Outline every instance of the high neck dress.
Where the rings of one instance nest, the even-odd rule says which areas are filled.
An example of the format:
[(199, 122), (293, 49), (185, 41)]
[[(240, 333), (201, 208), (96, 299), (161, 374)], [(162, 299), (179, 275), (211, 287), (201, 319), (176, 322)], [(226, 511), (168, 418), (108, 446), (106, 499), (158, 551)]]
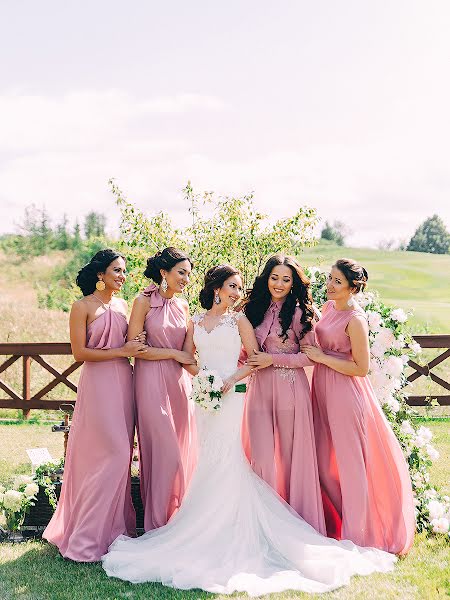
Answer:
[[(137, 358), (135, 362), (134, 383), (139, 445), (141, 490), (144, 509), (144, 527), (145, 531), (164, 526), (173, 513), (179, 508), (196, 462), (197, 444), (193, 402), (189, 399), (191, 388), (190, 376), (177, 361), (170, 359), (149, 361)], [(169, 299), (162, 297), (155, 285), (151, 285), (142, 293), (149, 299), (150, 307), (146, 316), (144, 326), (147, 336), (147, 344), (152, 347), (182, 350), (187, 330), (185, 311), (181, 300), (176, 297)]]
[[(63, 557), (77, 561), (88, 562), (98, 561), (115, 538), (124, 533), (132, 534), (135, 529), (135, 515), (130, 492), (130, 466), (134, 434), (134, 416), (132, 392), (132, 368), (127, 358), (115, 358), (109, 360), (83, 363), (79, 382), (76, 403), (68, 443), (61, 494), (56, 510), (42, 537), (58, 547)], [(87, 326), (87, 348), (106, 349), (121, 347), (125, 342), (128, 322), (123, 314), (110, 308)]]
[[(359, 377), (342, 374), (322, 364), (317, 364), (314, 369), (312, 388), (315, 429), (320, 481), (324, 493), (332, 504), (325, 502), (325, 508), (329, 535), (343, 539), (349, 539), (361, 546), (378, 548), (394, 553), (406, 553), (412, 544), (415, 527), (413, 498), (408, 468), (400, 446), (378, 402), (368, 377)], [(346, 329), (352, 317), (364, 318), (364, 313), (354, 310), (337, 310), (333, 300), (324, 304), (323, 315), (316, 327), (317, 340), (324, 353), (351, 361), (351, 343)]]
[[(326, 532), (316, 456), (310, 387), (303, 367), (312, 364), (304, 353), (300, 353), (300, 340), (303, 327), (301, 322), (302, 310), (297, 306), (286, 340), (280, 337), (281, 327), (279, 316), (283, 302), (272, 302), (261, 324), (255, 328), (255, 333), (260, 349), (272, 355), (273, 365), (253, 372), (248, 384), (243, 421), (243, 442), (245, 451), (254, 471), (263, 479), (299, 514), (320, 533)], [(314, 343), (314, 334), (310, 331), (301, 339), (306, 343)]]

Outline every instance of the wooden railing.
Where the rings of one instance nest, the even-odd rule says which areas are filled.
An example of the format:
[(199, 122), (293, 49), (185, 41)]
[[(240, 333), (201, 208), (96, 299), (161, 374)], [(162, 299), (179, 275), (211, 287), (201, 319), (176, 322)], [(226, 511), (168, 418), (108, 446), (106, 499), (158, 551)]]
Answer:
[[(432, 369), (449, 358), (450, 358), (450, 335), (419, 335), (414, 337), (415, 341), (419, 343), (422, 348), (427, 349), (442, 349), (445, 351), (424, 365), (420, 365), (412, 359), (407, 363), (415, 371), (406, 379), (411, 383), (422, 377), (428, 377), (435, 383), (444, 389), (450, 392), (450, 383), (433, 373)], [(410, 395), (407, 402), (411, 406), (424, 406), (428, 404), (430, 398), (436, 399), (440, 406), (450, 406), (450, 393), (443, 395), (418, 396)]]
[[(0, 408), (21, 409), (25, 419), (29, 416), (31, 409), (55, 410), (68, 403), (74, 404), (76, 399), (70, 398), (46, 399), (45, 396), (60, 383), (74, 392), (78, 391), (76, 385), (67, 378), (81, 366), (81, 362), (73, 362), (61, 373), (42, 356), (71, 355), (71, 348), (69, 343), (8, 343), (0, 345), (0, 356), (7, 356), (6, 360), (0, 365), (0, 388), (7, 397), (0, 397)], [(430, 395), (443, 406), (450, 406), (450, 387), (450, 383), (432, 372), (433, 368), (450, 357), (450, 335), (425, 335), (413, 337), (423, 348), (443, 349), (445, 351), (425, 365), (420, 365), (411, 359), (408, 364), (414, 371), (407, 379), (411, 383), (422, 377), (429, 377), (435, 383), (449, 393), (442, 395)], [(31, 362), (35, 362), (51, 374), (54, 378), (39, 390), (31, 394)], [(22, 360), (22, 388), (20, 392), (8, 385), (1, 377), (4, 372), (18, 360)], [(418, 396), (410, 395), (407, 403), (412, 406), (427, 406), (430, 396)]]
[[(25, 419), (29, 416), (31, 409), (55, 410), (68, 403), (74, 404), (75, 400), (66, 398), (56, 399), (44, 399), (47, 394), (60, 383), (76, 393), (77, 389), (76, 385), (67, 378), (81, 366), (82, 362), (73, 362), (61, 373), (42, 356), (72, 355), (70, 343), (7, 343), (0, 345), (0, 356), (10, 356), (0, 366), (0, 388), (8, 397), (0, 397), (0, 408), (21, 409)], [(31, 380), (32, 376), (31, 369), (32, 362), (35, 362), (51, 374), (54, 378), (42, 388), (31, 395)], [(22, 360), (22, 388), (21, 393), (11, 387), (1, 378), (3, 373), (18, 360)]]

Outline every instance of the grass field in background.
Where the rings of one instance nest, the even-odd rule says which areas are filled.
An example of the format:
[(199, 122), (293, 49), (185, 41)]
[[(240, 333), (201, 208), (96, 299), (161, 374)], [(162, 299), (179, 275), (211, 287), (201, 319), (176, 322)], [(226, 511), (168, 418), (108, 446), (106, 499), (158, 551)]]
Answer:
[(413, 309), (414, 313), (411, 320), (415, 333), (450, 333), (450, 255), (436, 255), (423, 253), (355, 248), (342, 248), (332, 244), (321, 243), (317, 246), (303, 250), (299, 257), (305, 265), (330, 266), (336, 259), (346, 257), (360, 262), (367, 270), (369, 274), (368, 290), (377, 290), (384, 302), (407, 309)]

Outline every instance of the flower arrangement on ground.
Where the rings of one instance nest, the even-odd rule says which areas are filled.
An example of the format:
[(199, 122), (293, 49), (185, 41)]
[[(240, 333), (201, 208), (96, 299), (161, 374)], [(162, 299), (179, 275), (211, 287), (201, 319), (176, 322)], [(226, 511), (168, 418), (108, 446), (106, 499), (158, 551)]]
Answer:
[(39, 488), (38, 484), (34, 482), (32, 476), (18, 475), (15, 479), (11, 490), (0, 485), (0, 508), (6, 520), (6, 529), (11, 532), (18, 531), (22, 525), (26, 514), (30, 507), (34, 505)]

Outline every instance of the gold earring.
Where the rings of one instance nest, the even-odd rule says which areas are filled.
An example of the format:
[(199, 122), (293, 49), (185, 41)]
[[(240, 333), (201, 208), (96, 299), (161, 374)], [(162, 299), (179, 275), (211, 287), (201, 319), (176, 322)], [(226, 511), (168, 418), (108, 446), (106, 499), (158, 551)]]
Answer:
[(95, 286), (98, 291), (104, 291), (106, 286), (103, 280), (99, 280), (96, 282), (96, 286)]

